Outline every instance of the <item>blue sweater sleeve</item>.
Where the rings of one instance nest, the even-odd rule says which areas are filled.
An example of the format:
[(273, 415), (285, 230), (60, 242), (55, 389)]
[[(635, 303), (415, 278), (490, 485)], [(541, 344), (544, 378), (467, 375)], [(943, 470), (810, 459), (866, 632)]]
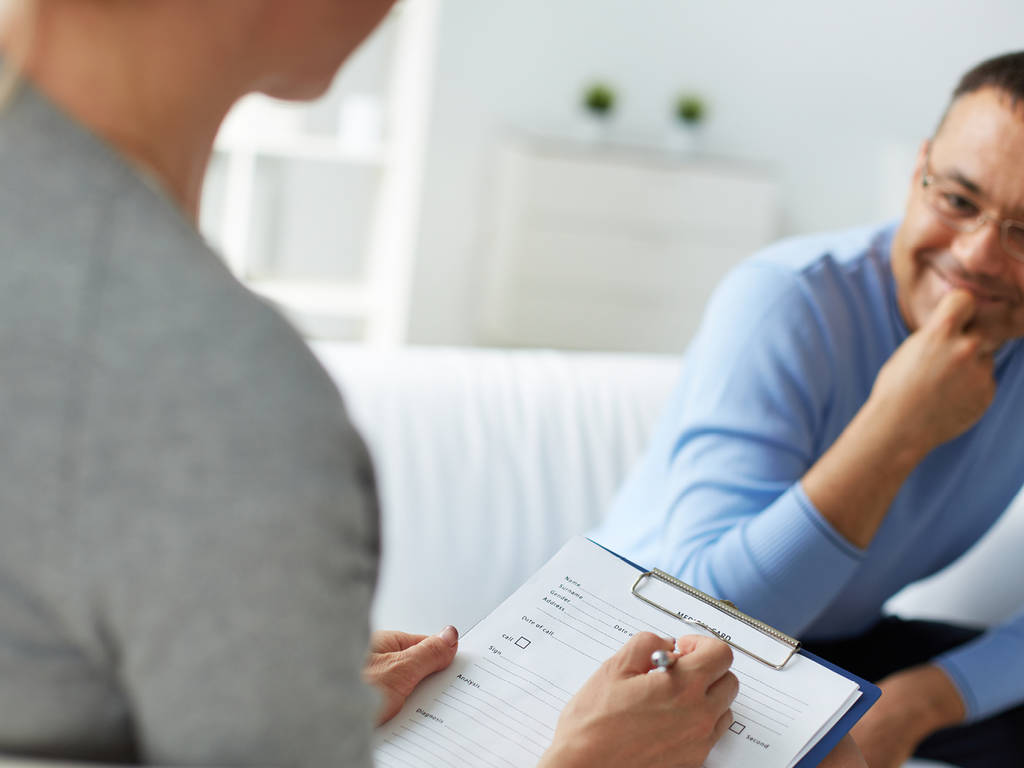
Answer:
[(1019, 669), (1021, 660), (1024, 656), (1024, 610), (1005, 623), (990, 630), (974, 641), (959, 647), (936, 658), (936, 663), (947, 672), (961, 693), (966, 707), (968, 723), (980, 720), (1022, 703), (1021, 676), (1012, 672)]
[(707, 592), (734, 601), (740, 608), (790, 633), (799, 635), (832, 601), (852, 577), (863, 556), (819, 514), (798, 481), (827, 445), (818, 444), (831, 402), (835, 361), (821, 314), (801, 286), (799, 275), (755, 260), (739, 267), (723, 282), (709, 304), (702, 326), (687, 356), (684, 378), (675, 393), (672, 435), (660, 449), (668, 480), (659, 506), (666, 511), (660, 535), (661, 566)]

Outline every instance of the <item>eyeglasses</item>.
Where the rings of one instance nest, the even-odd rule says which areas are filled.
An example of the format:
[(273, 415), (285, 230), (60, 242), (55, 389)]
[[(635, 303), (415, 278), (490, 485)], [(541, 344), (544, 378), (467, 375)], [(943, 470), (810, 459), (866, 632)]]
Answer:
[(922, 186), (925, 200), (945, 224), (958, 231), (972, 233), (977, 231), (991, 220), (999, 226), (1002, 247), (1007, 254), (1016, 261), (1024, 263), (1024, 222), (999, 218), (986, 209), (977, 196), (964, 189), (963, 185), (956, 180), (934, 175), (929, 170), (930, 159), (926, 157), (925, 168), (922, 177)]

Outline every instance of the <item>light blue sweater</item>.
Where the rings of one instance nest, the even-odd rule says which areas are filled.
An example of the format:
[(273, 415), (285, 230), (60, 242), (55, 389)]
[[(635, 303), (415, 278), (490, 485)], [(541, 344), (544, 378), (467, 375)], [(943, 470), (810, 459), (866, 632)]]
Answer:
[[(1024, 357), (1019, 340), (1003, 346), (996, 358), (997, 397), (981, 421), (964, 435), (934, 450), (907, 480), (869, 548), (860, 551), (839, 535), (810, 502), (799, 482), (865, 402), (879, 369), (909, 334), (897, 306), (889, 249), (895, 225), (885, 227), (788, 240), (764, 250), (734, 270), (717, 289), (687, 355), (683, 371), (647, 453), (621, 490), (606, 521), (593, 535), (597, 541), (646, 566), (662, 568), (793, 635), (816, 640), (856, 635), (879, 619), (884, 602), (905, 585), (940, 570), (969, 548), (1002, 514), (1024, 480), (1020, 418), (1024, 410)], [(972, 721), (1024, 702), (1024, 613), (976, 640), (937, 659), (961, 690)]]

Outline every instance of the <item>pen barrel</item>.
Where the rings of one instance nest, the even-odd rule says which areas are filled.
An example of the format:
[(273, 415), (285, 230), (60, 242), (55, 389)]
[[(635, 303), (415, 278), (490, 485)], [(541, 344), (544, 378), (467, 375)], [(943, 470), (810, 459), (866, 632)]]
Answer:
[(664, 650), (656, 650), (651, 655), (651, 663), (654, 668), (659, 669), (666, 669), (672, 666), (677, 659), (668, 652)]

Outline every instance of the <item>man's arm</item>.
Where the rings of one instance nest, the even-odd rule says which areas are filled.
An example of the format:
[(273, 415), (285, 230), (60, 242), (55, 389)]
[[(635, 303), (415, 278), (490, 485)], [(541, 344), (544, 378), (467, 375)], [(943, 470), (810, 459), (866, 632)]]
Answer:
[(885, 517), (892, 502), (909, 475), (932, 449), (962, 434), (980, 419), (995, 397), (992, 351), (981, 336), (968, 330), (975, 311), (975, 301), (968, 291), (958, 290), (947, 294), (922, 328), (908, 338), (881, 369), (868, 400), (832, 446), (806, 473), (801, 481), (807, 496), (824, 518), (851, 544), (863, 550), (869, 545)]
[[(822, 458), (807, 472), (802, 481), (806, 494), (825, 519), (854, 546), (863, 549), (870, 544), (906, 478), (932, 449), (969, 429), (986, 411), (995, 395), (992, 354), (984, 339), (967, 329), (976, 309), (973, 297), (967, 291), (950, 291), (918, 332), (912, 334), (881, 369), (869, 400)], [(961, 722), (967, 712), (959, 691), (942, 668), (929, 664), (898, 672), (882, 681), (883, 698), (858, 725), (855, 733), (872, 766), (898, 766), (911, 756), (919, 743), (933, 732)]]
[[(659, 532), (664, 553), (654, 559), (665, 569), (708, 592), (730, 598), (742, 608), (795, 635), (804, 631), (849, 583), (905, 479), (934, 446), (969, 428), (985, 411), (994, 393), (991, 354), (970, 327), (974, 301), (966, 292), (951, 292), (924, 327), (907, 339), (875, 375), (870, 358), (873, 346), (848, 351), (852, 359), (868, 359), (867, 365), (853, 371), (844, 361), (846, 334), (831, 329), (866, 321), (858, 315), (837, 313), (830, 323), (820, 322), (821, 306), (808, 299), (800, 284), (754, 265), (728, 279), (710, 306), (702, 333), (688, 356), (686, 377), (675, 397), (677, 411), (668, 415), (674, 431), (662, 430), (646, 483), (664, 487), (669, 498), (645, 496), (632, 477), (633, 501), (619, 504), (635, 518), (657, 504), (668, 504)], [(865, 401), (842, 382), (848, 376), (868, 376)], [(631, 494), (628, 483), (620, 499)]]
[(881, 681), (882, 697), (855, 726), (852, 733), (872, 768), (899, 768), (912, 756), (919, 743), (939, 729), (957, 724), (964, 719), (965, 711), (959, 692), (944, 671), (934, 665), (928, 664), (900, 671)]
[(852, 736), (846, 735), (827, 757), (819, 764), (819, 768), (868, 768), (868, 764)]
[(1024, 611), (970, 642), (946, 652), (929, 663), (899, 671), (879, 681), (884, 695), (853, 731), (873, 766), (897, 766), (902, 764), (901, 757), (909, 756), (922, 740), (938, 730), (967, 720), (976, 722), (1020, 704), (1023, 698), (1018, 677), (1013, 671), (1019, 668), (1019, 660), (1024, 652)]

